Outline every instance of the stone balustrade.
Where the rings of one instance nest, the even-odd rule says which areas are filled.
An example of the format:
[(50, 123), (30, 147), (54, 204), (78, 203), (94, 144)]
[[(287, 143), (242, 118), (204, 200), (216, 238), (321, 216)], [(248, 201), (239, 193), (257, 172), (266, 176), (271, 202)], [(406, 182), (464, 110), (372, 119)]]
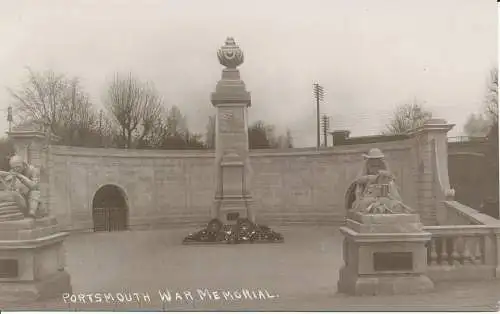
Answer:
[(474, 209), (455, 201), (445, 201), (444, 206), (439, 209), (444, 212), (440, 215), (443, 219), (441, 226), (426, 226), (425, 230), (433, 235), (427, 245), (428, 255), (427, 261), (428, 265), (428, 276), (434, 280), (474, 280), (500, 278), (500, 221), (489, 216), (481, 213)]
[(431, 241), (427, 244), (428, 256), (428, 265), (432, 267), (468, 265), (486, 265), (486, 260), (485, 245), (486, 239), (491, 232), (490, 228), (483, 226), (448, 226), (444, 227), (436, 226), (426, 228), (426, 231), (431, 232), (432, 236)]

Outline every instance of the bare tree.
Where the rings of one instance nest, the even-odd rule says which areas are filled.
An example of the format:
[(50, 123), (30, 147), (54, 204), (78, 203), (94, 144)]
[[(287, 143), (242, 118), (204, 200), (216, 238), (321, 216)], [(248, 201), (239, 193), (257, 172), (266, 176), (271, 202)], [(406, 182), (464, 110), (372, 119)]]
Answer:
[(99, 146), (101, 134), (99, 132), (99, 121), (98, 114), (91, 103), (88, 95), (83, 92), (77, 79), (72, 80), (67, 82), (66, 92), (68, 96), (63, 99), (65, 100), (61, 105), (61, 112), (59, 115), (58, 127), (64, 130), (62, 137), (63, 142), (68, 145), (79, 146)]
[(493, 68), (490, 72), (490, 76), (489, 81), (487, 87), (487, 94), (485, 100), (486, 109), (486, 113), (493, 123), (498, 121), (498, 68)]
[(192, 133), (188, 131), (185, 136), (185, 148), (190, 149), (202, 149), (206, 148), (205, 142), (203, 140), (203, 135), (201, 134), (196, 133)]
[(150, 131), (142, 140), (138, 142), (137, 148), (160, 148), (162, 147), (166, 137), (168, 136), (167, 115), (167, 111), (165, 107), (161, 107), (160, 112), (158, 116), (154, 121), (150, 129)]
[(252, 149), (279, 148), (293, 148), (293, 141), (290, 130), (287, 130), (284, 135), (277, 135), (275, 128), (273, 125), (268, 124), (261, 120), (259, 120), (250, 125), (248, 131), (249, 137), (249, 148)]
[(205, 143), (206, 147), (210, 149), (214, 149), (215, 147), (216, 127), (216, 115), (212, 115), (208, 117), (208, 121), (206, 127), (205, 139)]
[(16, 91), (9, 89), (10, 94), (13, 99), (13, 108), (20, 123), (29, 121), (42, 122), (49, 125), (51, 131), (62, 139), (61, 144), (76, 146), (82, 146), (93, 145), (88, 142), (89, 137), (95, 136), (96, 132), (96, 112), (87, 95), (76, 78), (68, 79), (63, 75), (57, 74), (52, 71), (40, 72), (36, 72), (28, 68), (28, 80), (24, 83), (22, 88)]
[(137, 148), (171, 149), (202, 149), (206, 147), (202, 139), (202, 135), (190, 132), (188, 128), (186, 118), (177, 106), (173, 106), (168, 110), (162, 109), (160, 114), (155, 121), (148, 135), (141, 140)]
[(483, 116), (482, 114), (470, 114), (464, 126), (464, 132), (467, 136), (472, 137), (484, 137), (488, 135), (491, 125), (491, 121)]
[(99, 115), (98, 128), (97, 126), (99, 137), (99, 147), (118, 147), (119, 137), (119, 132), (116, 128), (112, 119), (101, 110)]
[(133, 144), (141, 143), (151, 133), (153, 129), (158, 123), (158, 118), (161, 114), (163, 102), (152, 85), (141, 82), (130, 74), (128, 76), (124, 76), (117, 74), (114, 79), (108, 87), (106, 97), (104, 102), (107, 109), (119, 129), (119, 135), (120, 145), (128, 148), (132, 148)]
[(386, 131), (382, 134), (391, 135), (402, 134), (406, 133), (423, 125), (427, 121), (432, 118), (432, 113), (429, 111), (424, 109), (423, 103), (416, 100), (412, 102), (408, 103), (398, 106), (390, 122), (386, 127)]
[(63, 105), (66, 101), (67, 93), (66, 91), (67, 85), (66, 79), (61, 75), (57, 75), (52, 71), (47, 71), (42, 73), (36, 72), (27, 67), (28, 75), (28, 79), (20, 90), (16, 91), (9, 89), (10, 94), (14, 100), (13, 107), (19, 118), (24, 122), (27, 120), (38, 121), (42, 121), (49, 124), (53, 132), (57, 134), (57, 129), (60, 123)]
[(189, 133), (187, 125), (187, 121), (185, 116), (181, 112), (179, 107), (174, 105), (168, 110), (167, 119), (167, 128), (168, 136), (177, 136), (183, 138)]
[(166, 120), (166, 136), (163, 144), (163, 148), (168, 149), (201, 149), (206, 147), (202, 139), (203, 137), (201, 134), (193, 133), (189, 131), (186, 118), (181, 112), (180, 108), (177, 106), (172, 106), (168, 112)]

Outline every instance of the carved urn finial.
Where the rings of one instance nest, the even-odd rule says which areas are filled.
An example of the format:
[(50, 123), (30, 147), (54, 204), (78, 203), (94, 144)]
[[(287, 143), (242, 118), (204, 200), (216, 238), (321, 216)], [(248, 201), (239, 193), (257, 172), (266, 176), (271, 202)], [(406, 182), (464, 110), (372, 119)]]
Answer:
[(232, 37), (228, 37), (225, 42), (225, 45), (218, 49), (217, 54), (220, 64), (226, 67), (231, 69), (235, 69), (244, 62), (244, 57), (243, 52), (238, 45), (237, 45)]

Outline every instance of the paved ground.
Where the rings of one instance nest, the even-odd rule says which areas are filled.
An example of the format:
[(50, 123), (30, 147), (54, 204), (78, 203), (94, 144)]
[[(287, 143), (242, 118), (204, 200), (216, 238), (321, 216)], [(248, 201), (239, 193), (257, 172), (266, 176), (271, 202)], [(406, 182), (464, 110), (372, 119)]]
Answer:
[[(132, 231), (111, 233), (75, 234), (66, 241), (68, 272), (72, 275), (73, 293), (80, 294), (112, 293), (116, 298), (118, 293), (148, 294), (151, 300), (109, 303), (90, 303), (87, 297), (86, 302), (65, 303), (62, 298), (34, 304), (9, 305), (4, 307), (15, 309), (56, 309), (75, 310), (90, 309), (113, 310), (117, 309), (184, 310), (328, 310), (333, 311), (356, 310), (361, 311), (380, 310), (493, 310), (500, 299), (500, 281), (465, 283), (439, 284), (435, 292), (420, 295), (389, 297), (352, 297), (336, 293), (337, 274), (341, 264), (341, 237), (336, 229), (323, 227), (274, 228), (284, 234), (286, 243), (280, 244), (229, 245), (203, 246), (182, 246), (179, 241), (191, 230), (179, 230)], [(207, 300), (194, 302), (189, 300), (161, 302), (158, 291), (191, 291), (196, 299), (198, 289), (217, 290), (263, 289), (276, 298), (261, 300), (222, 300)]]

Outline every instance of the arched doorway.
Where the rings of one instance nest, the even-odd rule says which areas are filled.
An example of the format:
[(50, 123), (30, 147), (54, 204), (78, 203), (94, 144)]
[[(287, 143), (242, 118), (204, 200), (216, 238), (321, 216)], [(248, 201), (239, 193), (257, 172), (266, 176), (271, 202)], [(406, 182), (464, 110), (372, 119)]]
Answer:
[(95, 194), (92, 202), (93, 214), (94, 231), (117, 231), (126, 230), (128, 225), (128, 209), (126, 196), (122, 189), (114, 185), (104, 185)]

